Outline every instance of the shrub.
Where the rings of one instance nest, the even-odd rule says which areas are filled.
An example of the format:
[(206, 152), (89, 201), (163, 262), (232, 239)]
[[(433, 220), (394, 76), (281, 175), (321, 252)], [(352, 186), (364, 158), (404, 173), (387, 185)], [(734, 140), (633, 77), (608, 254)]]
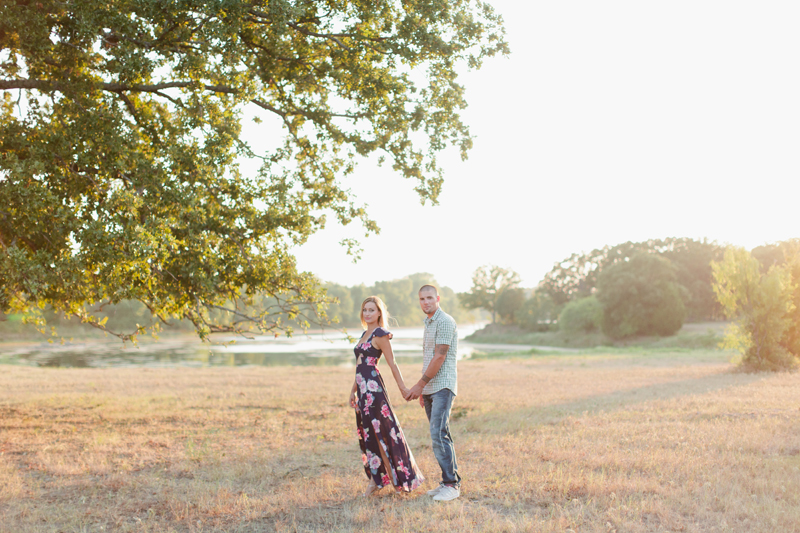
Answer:
[(762, 270), (758, 260), (743, 248), (729, 248), (725, 253), (722, 261), (711, 263), (715, 282), (714, 290), (728, 317), (735, 319), (737, 323), (728, 331), (725, 341), (727, 347), (736, 349), (743, 355), (742, 364), (745, 368), (756, 370), (777, 370), (790, 369), (797, 366), (797, 354), (790, 350), (797, 349), (795, 336), (797, 315), (794, 300), (796, 284), (792, 274), (800, 272), (797, 266), (797, 254), (786, 264), (776, 264), (766, 267), (766, 273)]
[(597, 296), (603, 308), (602, 331), (614, 340), (637, 335), (653, 335), (666, 336), (675, 334), (682, 326), (686, 316), (686, 310), (684, 304), (684, 290), (677, 282), (674, 268), (668, 259), (652, 254), (642, 253), (633, 256), (630, 260), (612, 265), (598, 275), (598, 289)]
[(564, 308), (558, 318), (558, 325), (559, 329), (568, 333), (589, 333), (598, 330), (601, 324), (603, 314), (601, 304), (595, 295), (568, 303)]

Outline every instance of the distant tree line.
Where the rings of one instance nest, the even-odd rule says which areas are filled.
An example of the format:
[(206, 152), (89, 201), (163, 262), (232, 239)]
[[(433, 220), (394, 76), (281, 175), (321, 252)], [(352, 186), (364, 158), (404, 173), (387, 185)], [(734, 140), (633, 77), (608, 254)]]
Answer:
[[(513, 324), (531, 331), (561, 330), (572, 333), (590, 333), (600, 331), (614, 340), (640, 335), (673, 335), (687, 321), (730, 320), (734, 323), (724, 342), (741, 353), (744, 367), (756, 370), (777, 370), (797, 367), (800, 360), (800, 238), (747, 250), (683, 237), (607, 246), (584, 254), (574, 254), (554, 266), (535, 289), (520, 288), (521, 277), (513, 270), (496, 266), (482, 266), (474, 272), (471, 290), (458, 294), (448, 287), (439, 287), (442, 308), (462, 324), (489, 316), (493, 323)], [(387, 303), (393, 326), (417, 326), (422, 319), (417, 292), (421, 285), (437, 283), (430, 273), (418, 273), (399, 279), (349, 287), (331, 283), (325, 285), (327, 306), (292, 306), (289, 311), (275, 296), (257, 295), (255, 303), (277, 327), (291, 334), (293, 330), (325, 325), (336, 327), (360, 327), (360, 305), (367, 296), (378, 295)], [(154, 315), (142, 302), (126, 300), (92, 310), (108, 327), (145, 329)], [(49, 326), (80, 325), (47, 307), (42, 313)], [(0, 317), (0, 334), (23, 326), (15, 316)], [(174, 330), (195, 330), (195, 325), (186, 320), (167, 323)], [(224, 322), (224, 309), (209, 319)]]
[[(438, 287), (442, 308), (460, 323), (474, 322), (482, 317), (480, 313), (468, 310), (461, 305), (455, 292), (448, 287), (438, 285), (433, 275), (426, 273), (417, 273), (403, 278), (389, 281), (379, 281), (369, 286), (362, 284), (350, 287), (332, 283), (324, 284), (328, 305), (324, 307), (297, 305), (288, 314), (285, 306), (265, 295), (255, 295), (255, 305), (262, 309), (274, 309), (273, 319), (282, 331), (292, 333), (322, 326), (333, 327), (360, 328), (360, 305), (367, 296), (377, 295), (383, 299), (391, 316), (390, 327), (401, 326), (419, 326), (424, 317), (418, 303), (418, 290), (422, 285), (432, 284)], [(104, 324), (117, 329), (133, 330), (153, 327), (153, 317), (146, 305), (134, 300), (124, 300), (115, 304), (110, 304), (91, 310)], [(51, 328), (53, 336), (60, 331), (75, 334), (75, 328), (89, 330), (94, 329), (84, 325), (75, 317), (69, 318), (49, 307), (42, 312), (43, 322)], [(24, 328), (34, 334), (33, 326), (20, 323), (19, 317), (0, 317), (0, 335)], [(157, 329), (164, 331), (194, 331), (194, 326), (189, 320), (172, 320)], [(213, 310), (211, 319), (223, 323), (227, 320), (235, 320), (219, 311), (217, 316)]]
[(417, 273), (403, 278), (389, 281), (380, 281), (370, 286), (364, 284), (349, 287), (337, 284), (326, 284), (328, 296), (335, 297), (338, 302), (330, 304), (327, 310), (328, 319), (344, 327), (360, 327), (360, 306), (366, 297), (374, 295), (379, 296), (386, 304), (392, 318), (390, 326), (419, 326), (424, 317), (419, 305), (418, 291), (422, 285), (431, 284), (437, 286), (441, 300), (440, 306), (459, 323), (472, 322), (478, 318), (477, 313), (471, 312), (459, 303), (459, 299), (454, 291), (448, 287), (438, 286), (434, 277), (428, 273)]
[(711, 261), (722, 259), (724, 247), (712, 242), (681, 238), (672, 238), (606, 246), (587, 253), (575, 254), (556, 264), (535, 289), (526, 290), (519, 287), (519, 276), (512, 271), (495, 267), (482, 267), (476, 270), (471, 290), (461, 296), (466, 308), (482, 307), (493, 313), (493, 320), (516, 325), (532, 331), (543, 331), (558, 328), (570, 331), (590, 332), (600, 329), (610, 337), (619, 339), (636, 335), (669, 335), (675, 333), (685, 321), (717, 320), (723, 317), (722, 308), (715, 298), (712, 283)]
[(512, 324), (531, 331), (561, 330), (572, 333), (602, 332), (614, 340), (640, 335), (672, 336), (687, 321), (733, 320), (735, 325), (726, 337), (726, 345), (740, 350), (744, 367), (759, 370), (776, 370), (796, 367), (800, 358), (800, 238), (758, 247), (751, 251), (685, 238), (671, 238), (608, 246), (581, 254), (575, 254), (556, 264), (534, 290), (519, 288), (520, 277), (512, 270), (490, 265), (476, 269), (471, 290), (458, 296), (467, 309), (481, 308), (491, 313), (493, 322)]

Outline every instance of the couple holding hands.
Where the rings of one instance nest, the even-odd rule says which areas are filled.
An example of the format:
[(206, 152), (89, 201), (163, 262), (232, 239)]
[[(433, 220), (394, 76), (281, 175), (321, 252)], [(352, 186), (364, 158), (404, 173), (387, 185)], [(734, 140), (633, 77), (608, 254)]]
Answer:
[(361, 322), (366, 329), (354, 350), (357, 361), (355, 380), (350, 392), (349, 403), (356, 413), (357, 429), (364, 467), (369, 481), (365, 497), (390, 484), (398, 492), (409, 492), (420, 486), (424, 479), (417, 466), (389, 400), (378, 366), (378, 360), (384, 355), (405, 401), (418, 399), (429, 420), (433, 452), (442, 472), (442, 480), (438, 487), (427, 492), (435, 501), (448, 501), (460, 497), (460, 480), (454, 446), (450, 431), (449, 420), (453, 400), (457, 393), (457, 371), (456, 366), (457, 330), (455, 321), (439, 307), (438, 289), (431, 285), (425, 285), (419, 289), (419, 303), (425, 315), (423, 345), (423, 370), (421, 379), (410, 388), (406, 386), (395, 360), (390, 341), (392, 336), (387, 329), (388, 313), (382, 300), (376, 296), (366, 297), (361, 308)]

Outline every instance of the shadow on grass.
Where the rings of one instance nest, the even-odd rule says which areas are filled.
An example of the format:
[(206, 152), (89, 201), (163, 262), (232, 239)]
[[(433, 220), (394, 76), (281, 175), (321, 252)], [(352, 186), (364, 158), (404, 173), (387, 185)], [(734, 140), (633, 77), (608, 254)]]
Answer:
[(503, 413), (503, 417), (498, 417), (496, 412), (489, 412), (470, 419), (467, 423), (470, 432), (485, 433), (502, 433), (517, 430), (522, 426), (556, 424), (571, 416), (583, 416), (618, 411), (651, 402), (662, 401), (710, 393), (742, 387), (765, 378), (766, 374), (748, 374), (726, 371), (720, 373), (693, 379), (687, 379), (617, 390), (611, 392), (586, 396), (567, 402), (552, 404), (545, 404), (539, 407), (529, 407), (515, 411)]

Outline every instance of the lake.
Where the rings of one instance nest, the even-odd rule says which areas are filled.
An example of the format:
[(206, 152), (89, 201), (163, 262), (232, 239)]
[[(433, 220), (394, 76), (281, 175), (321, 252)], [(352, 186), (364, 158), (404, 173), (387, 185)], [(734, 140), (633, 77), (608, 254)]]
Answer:
[[(318, 365), (354, 366), (353, 344), (342, 332), (332, 330), (324, 333), (299, 334), (292, 338), (267, 336), (258, 336), (252, 339), (237, 337), (213, 336), (212, 343), (203, 343), (193, 336), (165, 337), (158, 341), (143, 337), (137, 346), (114, 339), (108, 339), (61, 343), (56, 342), (0, 344), (0, 364), (16, 364), (46, 367), (94, 367), (98, 368), (119, 367), (186, 367)], [(392, 346), (396, 357), (402, 362), (421, 361), (423, 328), (393, 328)], [(476, 351), (520, 351), (529, 347), (516, 345), (483, 345), (466, 342), (462, 339), (483, 326), (482, 324), (469, 324), (459, 327), (459, 359), (469, 357)], [(351, 335), (358, 336), (360, 331), (352, 331)]]

